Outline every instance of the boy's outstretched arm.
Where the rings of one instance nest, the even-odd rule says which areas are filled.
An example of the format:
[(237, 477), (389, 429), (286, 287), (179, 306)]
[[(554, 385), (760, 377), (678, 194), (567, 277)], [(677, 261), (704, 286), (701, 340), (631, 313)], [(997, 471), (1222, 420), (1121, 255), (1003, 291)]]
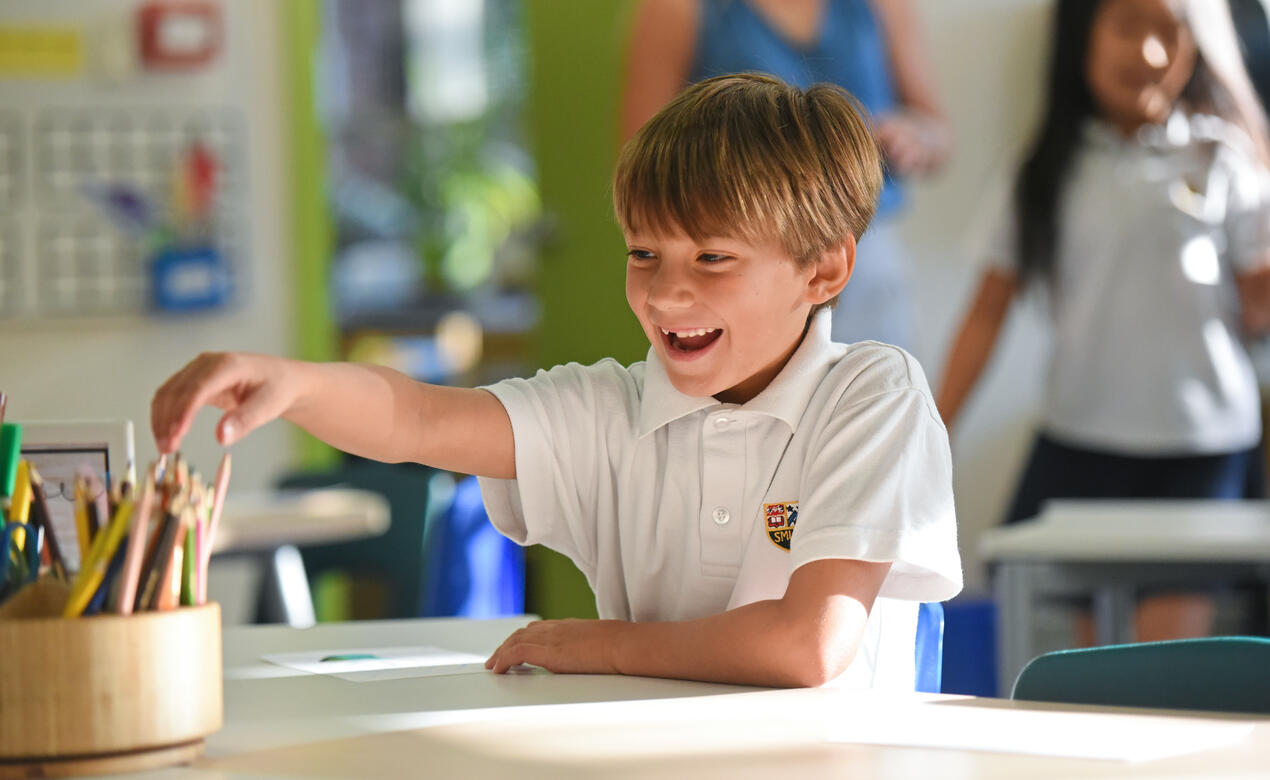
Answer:
[(151, 424), (160, 453), (175, 451), (200, 408), (209, 404), (226, 411), (216, 428), (217, 439), (227, 447), (256, 428), (276, 418), (287, 419), (340, 450), (387, 462), (413, 461), (449, 470), (504, 479), (516, 477), (512, 425), (501, 403), (488, 391), (427, 385), (384, 367), (345, 363), (312, 363), (250, 353), (203, 353), (160, 386), (151, 404)]
[(633, 623), (624, 621), (573, 620), (536, 622), (512, 634), (487, 662), (486, 667), (500, 673), (517, 664), (526, 663), (565, 673), (611, 673), (781, 687), (818, 686), (838, 676), (852, 662), (874, 601), (891, 564), (838, 559), (813, 561), (796, 569), (782, 598), (757, 602), (705, 618), (674, 622)]

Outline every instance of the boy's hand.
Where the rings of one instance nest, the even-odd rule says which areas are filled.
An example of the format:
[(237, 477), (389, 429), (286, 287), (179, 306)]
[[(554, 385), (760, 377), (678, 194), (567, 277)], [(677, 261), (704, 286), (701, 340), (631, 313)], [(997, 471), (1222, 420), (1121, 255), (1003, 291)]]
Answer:
[(282, 358), (244, 353), (203, 353), (166, 381), (155, 394), (151, 404), (151, 423), (158, 451), (163, 454), (175, 451), (190, 428), (197, 411), (205, 405), (215, 406), (226, 412), (217, 425), (216, 437), (223, 446), (229, 446), (254, 429), (282, 415), (296, 399), (296, 382), (291, 381), (290, 362)]
[(486, 668), (500, 674), (521, 663), (542, 667), (555, 673), (598, 674), (616, 674), (620, 672), (613, 661), (613, 649), (620, 636), (631, 624), (624, 621), (570, 619), (565, 620), (535, 621), (511, 634), (486, 662)]

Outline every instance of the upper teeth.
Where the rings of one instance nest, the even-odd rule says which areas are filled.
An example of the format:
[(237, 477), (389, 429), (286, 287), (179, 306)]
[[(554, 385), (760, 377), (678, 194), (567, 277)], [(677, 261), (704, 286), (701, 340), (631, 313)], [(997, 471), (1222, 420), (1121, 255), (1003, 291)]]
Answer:
[(671, 335), (672, 333), (678, 337), (682, 338), (703, 336), (714, 332), (718, 330), (717, 328), (702, 328), (691, 330), (685, 330), (673, 331), (662, 328), (662, 332), (666, 335)]

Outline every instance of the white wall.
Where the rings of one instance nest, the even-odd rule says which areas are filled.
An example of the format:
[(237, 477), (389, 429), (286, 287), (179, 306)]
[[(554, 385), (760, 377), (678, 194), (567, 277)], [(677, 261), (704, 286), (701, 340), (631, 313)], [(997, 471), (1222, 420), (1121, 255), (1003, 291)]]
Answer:
[[(982, 219), (982, 203), (1031, 133), (1040, 105), (1044, 70), (1048, 54), (1050, 3), (1046, 0), (917, 0), (941, 94), (956, 135), (957, 147), (948, 167), (932, 180), (910, 188), (912, 203), (901, 223), (910, 252), (918, 315), (916, 353), (935, 387), (942, 370), (946, 351), (977, 283), (979, 258), (973, 255), (973, 237)], [(979, 533), (1001, 520), (1031, 440), (1038, 411), (1047, 341), (1042, 316), (1033, 306), (1015, 307), (992, 362), (953, 431), (954, 476), (961, 545), (969, 589), (984, 589), (987, 583), (976, 551)]]
[[(282, 136), (283, 87), (279, 5), (271, 2), (226, 2), (227, 49), (215, 70), (191, 83), (174, 77), (147, 82), (146, 100), (159, 104), (184, 101), (238, 105), (246, 125), (248, 203), (244, 205), (251, 252), (242, 261), (245, 293), (233, 310), (208, 316), (159, 319), (145, 316), (76, 320), (0, 320), (0, 389), (9, 395), (9, 420), (45, 418), (131, 418), (136, 426), (138, 460), (143, 467), (156, 456), (149, 428), (149, 401), (160, 382), (203, 349), (243, 349), (285, 354), (292, 350), (291, 272), (286, 234), (290, 218), (285, 206), (288, 194), (283, 178), (288, 151)], [(275, 423), (261, 430), (235, 448), (234, 489), (263, 488), (293, 460), (293, 436), (284, 424)], [(53, 4), (36, 0), (6, 0), (0, 11), (0, 23), (91, 23), (128, 13), (137, 4), (121, 0)], [(87, 82), (78, 87), (61, 82), (0, 81), (0, 106), (14, 106), (40, 88), (62, 90), (91, 105), (120, 98), (121, 89)], [(211, 436), (217, 412), (205, 409), (182, 449), (195, 467), (210, 477), (221, 452)], [(136, 105), (135, 89), (127, 88), (129, 105)]]

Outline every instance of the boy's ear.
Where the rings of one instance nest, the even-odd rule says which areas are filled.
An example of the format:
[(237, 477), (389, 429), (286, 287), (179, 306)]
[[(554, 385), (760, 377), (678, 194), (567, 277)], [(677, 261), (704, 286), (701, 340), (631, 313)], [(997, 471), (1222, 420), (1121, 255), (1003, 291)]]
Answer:
[(814, 272), (807, 284), (807, 300), (814, 304), (824, 303), (840, 293), (847, 283), (853, 271), (856, 257), (856, 239), (849, 233), (844, 241), (823, 251), (813, 263)]

